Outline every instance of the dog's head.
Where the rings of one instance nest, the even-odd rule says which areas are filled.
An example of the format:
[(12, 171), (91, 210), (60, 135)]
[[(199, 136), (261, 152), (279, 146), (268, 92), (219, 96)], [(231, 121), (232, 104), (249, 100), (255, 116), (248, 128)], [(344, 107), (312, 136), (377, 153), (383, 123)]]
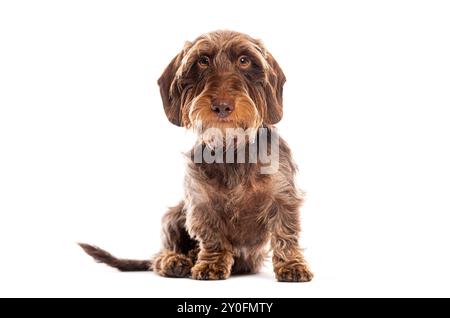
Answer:
[(277, 62), (265, 48), (261, 42), (241, 33), (229, 31), (216, 31), (204, 35), (198, 38), (192, 43), (188, 42), (180, 53), (169, 64), (158, 81), (165, 112), (170, 122), (178, 126), (195, 127), (199, 121), (203, 127), (225, 128), (257, 128), (263, 125), (269, 126), (277, 123), (282, 117), (282, 94), (285, 77)]

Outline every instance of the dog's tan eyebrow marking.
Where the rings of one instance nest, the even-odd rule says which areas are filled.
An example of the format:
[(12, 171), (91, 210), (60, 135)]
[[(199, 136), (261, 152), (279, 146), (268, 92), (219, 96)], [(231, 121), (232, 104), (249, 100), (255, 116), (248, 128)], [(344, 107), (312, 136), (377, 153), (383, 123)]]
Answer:
[(184, 56), (181, 61), (179, 67), (176, 72), (176, 77), (181, 78), (185, 72), (189, 71), (189, 70), (198, 58), (203, 55), (209, 56), (213, 55), (215, 49), (212, 43), (208, 39), (204, 38), (200, 38), (190, 45), (190, 47), (184, 52)]
[(237, 51), (247, 51), (245, 50), (252, 52), (256, 55), (260, 55), (264, 57), (265, 58), (266, 57), (265, 50), (258, 45), (258, 43), (256, 43), (246, 38), (241, 36), (241, 37), (232, 38), (226, 41), (222, 46), (225, 49), (233, 50), (233, 47), (237, 47)]

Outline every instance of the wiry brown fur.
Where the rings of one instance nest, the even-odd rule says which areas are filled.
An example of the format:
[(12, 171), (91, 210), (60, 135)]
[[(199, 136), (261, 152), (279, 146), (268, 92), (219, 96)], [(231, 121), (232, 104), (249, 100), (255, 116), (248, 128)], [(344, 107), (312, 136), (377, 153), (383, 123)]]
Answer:
[[(298, 243), (300, 229), (299, 214), (302, 198), (294, 183), (296, 167), (292, 160), (290, 151), (285, 141), (280, 138), (279, 153), (279, 170), (273, 174), (260, 174), (261, 163), (195, 163), (192, 157), (195, 147), (205, 147), (199, 137), (199, 142), (187, 156), (188, 163), (185, 181), (185, 197), (178, 205), (170, 209), (163, 218), (163, 249), (149, 261), (139, 261), (121, 260), (100, 249), (82, 243), (83, 249), (98, 261), (123, 270), (153, 270), (162, 276), (175, 277), (190, 277), (201, 280), (225, 279), (232, 274), (255, 273), (260, 269), (267, 254), (267, 244), (273, 252), (272, 260), (276, 277), (279, 281), (302, 282), (311, 280), (313, 276), (308, 267)], [(277, 62), (259, 41), (240, 33), (228, 31), (217, 31), (202, 36), (190, 43), (174, 58), (158, 81), (166, 115), (174, 125), (195, 128), (200, 119), (204, 126), (223, 129), (232, 127), (251, 128), (266, 127), (272, 135), (277, 133), (271, 127), (282, 118), (282, 89), (286, 78)], [(217, 114), (211, 111), (211, 106), (215, 99), (231, 100), (235, 107), (226, 118), (218, 118)], [(238, 64), (242, 55), (250, 60), (249, 64)], [(204, 56), (208, 57), (209, 65), (198, 61)]]

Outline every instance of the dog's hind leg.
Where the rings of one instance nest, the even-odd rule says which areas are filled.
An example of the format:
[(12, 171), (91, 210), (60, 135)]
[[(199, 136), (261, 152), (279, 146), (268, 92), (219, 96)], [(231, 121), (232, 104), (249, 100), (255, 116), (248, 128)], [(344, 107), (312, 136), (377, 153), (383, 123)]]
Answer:
[(177, 206), (170, 208), (163, 217), (162, 222), (162, 249), (159, 253), (155, 255), (152, 261), (153, 265), (153, 270), (161, 276), (172, 277), (186, 277), (190, 275), (191, 269), (195, 263), (198, 252), (198, 243), (190, 237), (185, 227), (186, 218), (184, 210), (184, 202), (180, 202)]

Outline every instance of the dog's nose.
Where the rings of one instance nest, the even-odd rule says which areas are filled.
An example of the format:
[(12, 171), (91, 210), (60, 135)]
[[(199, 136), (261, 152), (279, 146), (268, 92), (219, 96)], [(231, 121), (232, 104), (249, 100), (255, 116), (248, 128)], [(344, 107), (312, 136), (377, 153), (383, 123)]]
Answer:
[(230, 113), (232, 113), (234, 109), (234, 103), (232, 100), (226, 99), (213, 99), (212, 101), (211, 108), (212, 110), (218, 117), (223, 118), (227, 117)]

